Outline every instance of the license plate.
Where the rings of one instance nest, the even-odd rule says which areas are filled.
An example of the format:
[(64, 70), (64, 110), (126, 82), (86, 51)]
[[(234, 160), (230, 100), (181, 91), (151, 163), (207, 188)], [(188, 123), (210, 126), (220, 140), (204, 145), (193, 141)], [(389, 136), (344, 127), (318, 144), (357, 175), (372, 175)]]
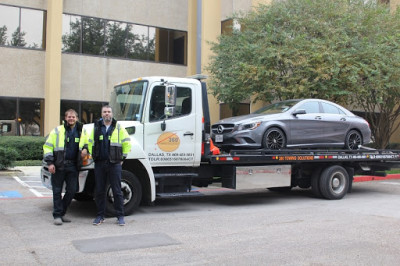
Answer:
[(215, 142), (223, 142), (223, 135), (215, 135)]

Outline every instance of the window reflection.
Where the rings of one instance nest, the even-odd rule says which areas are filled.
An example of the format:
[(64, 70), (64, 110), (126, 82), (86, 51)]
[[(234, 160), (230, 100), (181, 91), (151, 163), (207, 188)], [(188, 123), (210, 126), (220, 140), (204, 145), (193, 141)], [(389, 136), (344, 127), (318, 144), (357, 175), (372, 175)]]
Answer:
[(0, 98), (0, 125), (1, 127), (5, 126), (7, 130), (4, 133), (0, 131), (0, 135), (15, 136), (38, 136), (43, 135), (42, 129), (43, 129), (42, 113), (43, 99), (10, 98)]
[(43, 49), (44, 45), (43, 37), (44, 19), (45, 11), (38, 10), (0, 5), (0, 45), (24, 47), (30, 48)]
[(1, 39), (4, 40), (0, 43), (3, 45), (12, 45), (13, 39), (12, 40), (13, 33), (18, 32), (17, 30), (19, 26), (19, 8), (0, 5), (0, 23), (1, 31), (0, 33), (2, 37)]
[(128, 58), (145, 60), (149, 60), (149, 27), (145, 26), (137, 25), (132, 25), (132, 27), (128, 35), (130, 40), (129, 39), (130, 44)]
[(142, 60), (179, 64), (186, 65), (187, 41), (187, 33), (182, 31), (178, 31), (121, 22), (106, 20), (98, 18), (84, 17), (63, 14), (63, 34), (62, 38), (63, 48), (63, 52), (68, 52), (108, 56)]
[(25, 33), (24, 38), (25, 44), (26, 42), (26, 47), (35, 48), (43, 48), (43, 12), (35, 10), (27, 9), (21, 9), (21, 25), (20, 29), (21, 33)]
[(99, 55), (104, 55), (105, 49), (104, 45), (105, 41), (105, 20), (97, 18), (82, 17), (82, 53), (88, 54)]
[(41, 136), (41, 130), (43, 122), (41, 118), (41, 107), (43, 104), (43, 100), (20, 99), (19, 100), (19, 112), (20, 124), (23, 130), (20, 135), (33, 136)]
[(62, 42), (62, 51), (67, 52), (71, 52), (80, 53), (81, 51), (81, 17), (79, 16), (65, 15), (64, 13), (63, 17)]
[(122, 57), (126, 57), (127, 49), (125, 48), (129, 48), (129, 39), (127, 35), (131, 27), (124, 23), (110, 21), (106, 23), (106, 38), (105, 51), (107, 56)]

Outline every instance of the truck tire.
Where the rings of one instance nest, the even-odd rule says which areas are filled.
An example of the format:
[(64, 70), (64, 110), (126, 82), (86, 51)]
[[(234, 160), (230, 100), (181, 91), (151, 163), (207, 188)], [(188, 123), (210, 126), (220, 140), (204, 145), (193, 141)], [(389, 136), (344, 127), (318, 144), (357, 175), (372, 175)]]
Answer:
[(320, 198), (322, 197), (320, 189), (319, 181), (321, 173), (322, 168), (318, 168), (314, 170), (311, 176), (311, 186), (313, 194), (318, 198)]
[(338, 165), (333, 165), (328, 167), (323, 170), (319, 180), (319, 186), (321, 194), (324, 198), (334, 200), (340, 199), (344, 197), (348, 191), (349, 183), (349, 176), (346, 170), (342, 167)]
[[(141, 184), (138, 178), (132, 173), (126, 170), (122, 170), (121, 177), (121, 189), (123, 194), (124, 204), (124, 211), (125, 215), (129, 215), (133, 213), (138, 207), (140, 203), (142, 196), (142, 189)], [(115, 216), (115, 212), (113, 204), (113, 194), (110, 186), (108, 183), (106, 191), (106, 216)]]

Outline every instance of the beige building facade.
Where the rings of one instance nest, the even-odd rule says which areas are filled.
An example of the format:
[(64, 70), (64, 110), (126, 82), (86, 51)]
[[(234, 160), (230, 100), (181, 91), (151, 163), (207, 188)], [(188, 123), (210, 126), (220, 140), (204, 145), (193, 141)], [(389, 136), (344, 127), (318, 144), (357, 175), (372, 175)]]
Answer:
[[(222, 22), (229, 20), (234, 12), (247, 11), (261, 3), (269, 4), (272, 0), (72, 0), (0, 0), (0, 28), (0, 36), (3, 40), (0, 44), (0, 120), (18, 120), (27, 128), (31, 125), (37, 125), (35, 135), (47, 135), (50, 130), (59, 124), (65, 110), (72, 108), (77, 110), (82, 121), (86, 123), (92, 122), (99, 117), (100, 107), (107, 102), (113, 86), (120, 81), (143, 76), (158, 75), (184, 77), (200, 73), (205, 74), (204, 67), (208, 65), (211, 53), (209, 42), (215, 42), (221, 33)], [(221, 105), (210, 95), (210, 111), (213, 124), (221, 118)], [(393, 10), (399, 4), (400, 0), (391, 0), (390, 5)], [(249, 105), (247, 112), (254, 111), (259, 105)], [(21, 136), (33, 134), (32, 132), (20, 132)], [(123, 41), (118, 41), (117, 36), (123, 36)], [(115, 47), (122, 43), (123, 47)]]

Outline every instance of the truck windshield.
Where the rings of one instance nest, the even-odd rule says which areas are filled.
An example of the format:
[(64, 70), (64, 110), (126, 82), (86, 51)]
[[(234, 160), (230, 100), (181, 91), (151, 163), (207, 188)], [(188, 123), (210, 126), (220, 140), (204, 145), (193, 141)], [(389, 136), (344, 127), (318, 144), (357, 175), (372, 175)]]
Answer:
[(111, 94), (110, 105), (113, 109), (114, 118), (121, 121), (125, 120), (134, 121), (140, 121), (142, 117), (143, 112), (144, 98), (148, 83), (147, 81), (135, 81), (137, 82), (128, 83), (120, 85), (115, 86)]

